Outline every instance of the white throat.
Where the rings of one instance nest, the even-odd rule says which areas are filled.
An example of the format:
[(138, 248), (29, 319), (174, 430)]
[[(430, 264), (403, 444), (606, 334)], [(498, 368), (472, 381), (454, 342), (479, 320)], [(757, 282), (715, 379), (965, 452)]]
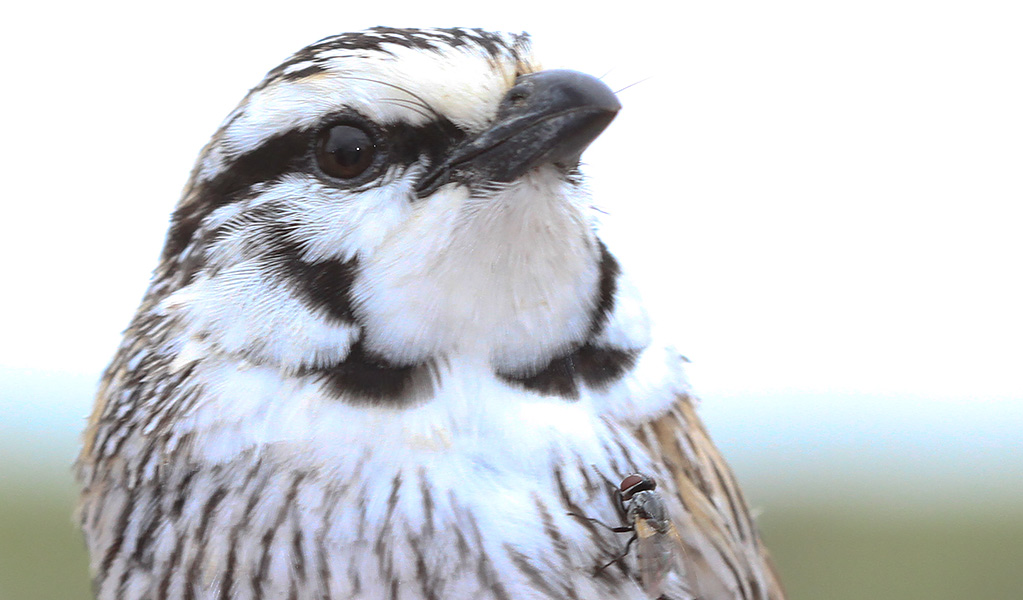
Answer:
[(494, 367), (510, 370), (527, 370), (544, 364), (557, 354), (584, 340), (590, 329), (599, 278), (599, 250), (585, 211), (589, 198), (564, 182), (549, 166), (486, 198), (469, 197), (467, 188), (456, 186), (435, 195), (402, 227), (396, 231), (363, 264), (362, 274), (353, 289), (358, 314), (365, 324), (366, 343), (375, 352), (401, 363), (416, 362), (437, 355), (468, 354), (489, 357)]

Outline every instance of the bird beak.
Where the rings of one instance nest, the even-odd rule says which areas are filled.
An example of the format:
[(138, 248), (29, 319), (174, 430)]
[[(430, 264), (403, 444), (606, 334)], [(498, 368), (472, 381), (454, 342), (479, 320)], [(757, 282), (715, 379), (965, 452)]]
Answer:
[(570, 70), (550, 70), (520, 76), (501, 101), (496, 117), (490, 128), (458, 146), (446, 160), (428, 171), (416, 187), (419, 198), (429, 195), (453, 179), (468, 182), (511, 182), (533, 168), (545, 164), (555, 164), (568, 169), (577, 165), (581, 154), (612, 121), (621, 107), (612, 90), (595, 77)]

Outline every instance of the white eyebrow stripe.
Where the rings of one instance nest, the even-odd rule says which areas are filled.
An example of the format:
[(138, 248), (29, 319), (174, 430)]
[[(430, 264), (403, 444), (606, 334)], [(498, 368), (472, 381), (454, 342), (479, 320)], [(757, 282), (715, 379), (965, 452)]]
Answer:
[[(500, 100), (520, 72), (535, 70), (535, 66), (515, 47), (496, 57), (472, 43), (426, 50), (386, 43), (387, 51), (336, 49), (324, 50), (289, 65), (252, 90), (239, 107), (228, 119), (200, 164), (199, 180), (209, 180), (222, 170), (225, 165), (286, 131), (315, 127), (324, 117), (349, 109), (379, 124), (402, 122), (415, 126), (443, 117), (466, 131), (481, 131), (493, 118)], [(281, 76), (313, 67), (323, 69), (305, 76), (291, 79)]]

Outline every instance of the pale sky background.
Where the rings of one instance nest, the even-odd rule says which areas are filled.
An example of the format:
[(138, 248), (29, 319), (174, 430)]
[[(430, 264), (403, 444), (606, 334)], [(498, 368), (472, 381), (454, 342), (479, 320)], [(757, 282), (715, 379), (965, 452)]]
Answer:
[[(4, 194), (0, 239), (4, 292), (0, 299), (0, 374), (69, 374), (89, 383), (109, 360), (155, 265), (170, 214), (199, 149), (247, 90), (290, 53), (324, 36), (377, 24), (400, 26), (461, 25), (530, 32), (547, 67), (569, 67), (601, 76), (620, 94), (625, 109), (584, 157), (598, 202), (607, 212), (605, 230), (691, 364), (691, 377), (713, 431), (731, 440), (759, 439), (784, 446), (787, 437), (855, 429), (866, 447), (876, 432), (893, 448), (904, 431), (932, 437), (939, 446), (956, 437), (997, 450), (1023, 449), (1023, 282), (1023, 6), (1019, 2), (878, 0), (833, 2), (781, 1), (579, 4), (536, 2), (446, 4), (308, 2), (223, 4), (62, 3), (7, 8), (0, 37), (4, 68), (2, 111)], [(59, 414), (79, 424), (92, 398), (21, 397), (10, 383), (0, 402), (6, 422)]]

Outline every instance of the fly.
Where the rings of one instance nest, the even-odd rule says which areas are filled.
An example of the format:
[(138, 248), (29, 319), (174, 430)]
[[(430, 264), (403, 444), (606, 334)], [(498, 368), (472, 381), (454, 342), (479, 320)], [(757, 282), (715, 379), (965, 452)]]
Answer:
[(656, 482), (648, 475), (636, 473), (625, 477), (614, 492), (618, 501), (616, 507), (625, 525), (612, 527), (588, 517), (581, 517), (599, 524), (617, 533), (632, 533), (623, 551), (607, 563), (597, 568), (597, 574), (627, 556), (634, 543), (636, 544), (636, 553), (640, 582), (645, 592), (652, 598), (660, 598), (667, 575), (674, 569), (684, 580), (686, 573), (684, 565), (685, 549), (680, 537), (669, 515), (664, 499), (656, 490)]

